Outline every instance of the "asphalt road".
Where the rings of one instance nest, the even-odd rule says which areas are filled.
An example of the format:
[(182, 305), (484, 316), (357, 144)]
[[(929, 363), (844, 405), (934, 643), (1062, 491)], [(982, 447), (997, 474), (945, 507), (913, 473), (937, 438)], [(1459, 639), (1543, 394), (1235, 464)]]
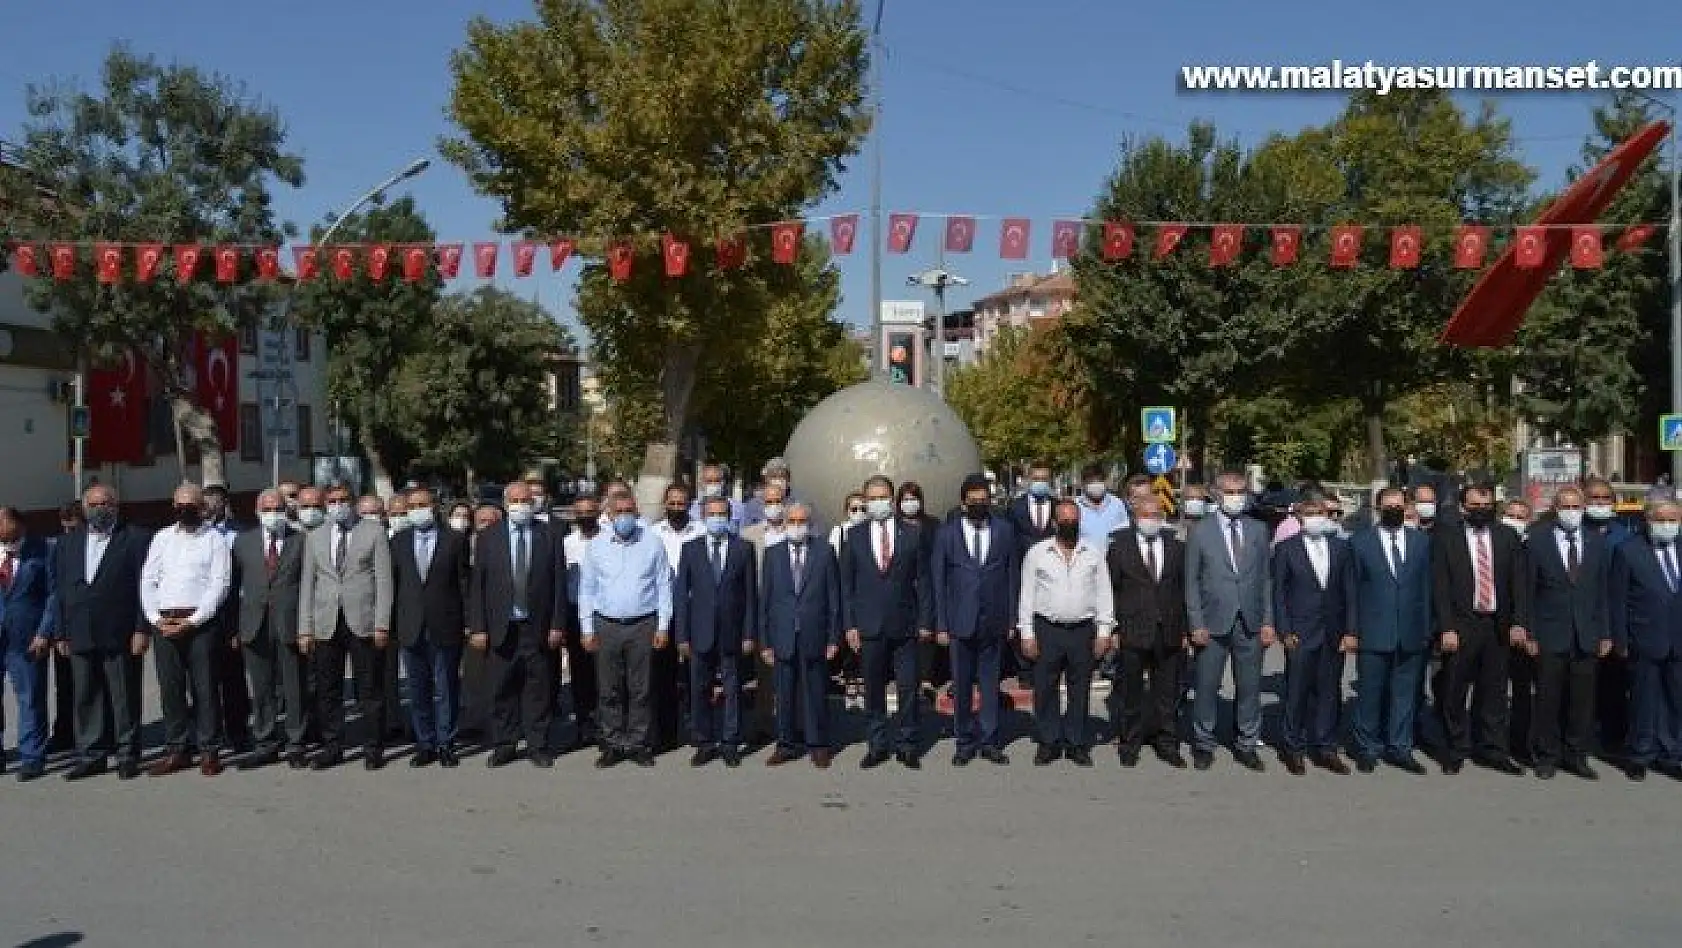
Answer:
[(1632, 785), (1607, 766), (1593, 786), (1564, 776), (1549, 783), (1470, 770), (1458, 777), (1287, 775), (1270, 756), (1267, 774), (1247, 774), (1223, 754), (1210, 773), (1172, 772), (1151, 758), (1127, 772), (1105, 751), (1093, 770), (1031, 767), (1031, 745), (1018, 738), (1010, 767), (951, 768), (949, 741), (936, 745), (921, 772), (858, 770), (855, 745), (826, 773), (803, 762), (770, 771), (759, 753), (738, 770), (691, 771), (685, 752), (664, 755), (655, 769), (592, 770), (592, 754), (570, 754), (548, 773), (521, 763), (492, 772), (477, 755), (455, 771), (409, 769), (401, 759), (377, 775), (353, 765), (325, 774), (272, 769), (205, 779), (193, 771), (162, 780), (0, 783), (0, 945), (59, 946), (571, 945), (692, 946), (1292, 945), (1672, 946), (1682, 921), (1682, 784), (1657, 776)]

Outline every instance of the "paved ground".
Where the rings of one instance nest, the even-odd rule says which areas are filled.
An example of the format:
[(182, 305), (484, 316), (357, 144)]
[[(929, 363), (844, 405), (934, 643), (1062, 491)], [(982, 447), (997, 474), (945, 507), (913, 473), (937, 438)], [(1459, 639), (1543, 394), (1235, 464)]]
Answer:
[(119, 782), (0, 784), (0, 945), (247, 946), (386, 945), (854, 946), (951, 945), (1379, 945), (1674, 946), (1682, 919), (1682, 784), (1658, 777), (1634, 786), (1609, 770), (1598, 785), (1468, 772), (1460, 777), (1287, 775), (1270, 757), (1266, 775), (1242, 773), (1224, 754), (1211, 773), (1173, 772), (1152, 760), (1126, 772), (1105, 752), (1094, 770), (1030, 767), (1031, 746), (1018, 739), (1010, 768), (949, 766), (950, 744), (939, 743), (921, 772), (858, 770), (855, 746), (827, 774), (802, 763), (768, 772), (759, 754), (739, 770), (690, 771), (685, 753), (664, 756), (655, 770), (593, 771), (589, 754), (572, 754), (546, 774), (523, 763), (490, 772), (476, 756), (455, 772), (394, 766), (376, 775), (351, 766), (328, 774), (269, 771)]

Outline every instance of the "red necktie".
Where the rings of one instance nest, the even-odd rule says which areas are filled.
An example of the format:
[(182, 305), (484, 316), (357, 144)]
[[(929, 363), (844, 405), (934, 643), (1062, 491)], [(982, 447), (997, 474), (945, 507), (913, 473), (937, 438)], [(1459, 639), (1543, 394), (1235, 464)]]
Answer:
[(1487, 531), (1479, 530), (1476, 534), (1477, 557), (1476, 562), (1476, 588), (1474, 609), (1479, 612), (1490, 613), (1495, 611), (1495, 588), (1492, 561)]
[(889, 571), (892, 555), (889, 532), (892, 528), (885, 523), (881, 524), (879, 566), (879, 570), (884, 576)]
[(272, 576), (277, 570), (279, 558), (278, 540), (271, 534), (268, 540), (268, 544), (265, 558), (265, 562), (268, 574)]
[(6, 592), (10, 590), (14, 576), (13, 557), (10, 552), (0, 553), (0, 592)]

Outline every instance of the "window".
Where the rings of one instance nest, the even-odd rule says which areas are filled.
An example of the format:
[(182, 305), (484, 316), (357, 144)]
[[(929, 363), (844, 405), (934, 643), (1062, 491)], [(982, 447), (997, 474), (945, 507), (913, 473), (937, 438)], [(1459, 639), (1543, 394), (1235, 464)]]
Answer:
[(261, 413), (258, 404), (246, 402), (239, 405), (239, 455), (242, 462), (261, 462), (264, 457), (264, 444)]
[(241, 355), (253, 355), (257, 354), (258, 333), (255, 325), (247, 325), (240, 328), (238, 332), (238, 350)]
[(293, 359), (297, 362), (309, 362), (311, 357), (311, 345), (312, 339), (310, 330), (306, 327), (297, 327), (295, 331), (295, 337)]
[(296, 453), (299, 458), (307, 458), (313, 454), (313, 442), (312, 419), (309, 406), (299, 403), (296, 407), (297, 414), (295, 427)]

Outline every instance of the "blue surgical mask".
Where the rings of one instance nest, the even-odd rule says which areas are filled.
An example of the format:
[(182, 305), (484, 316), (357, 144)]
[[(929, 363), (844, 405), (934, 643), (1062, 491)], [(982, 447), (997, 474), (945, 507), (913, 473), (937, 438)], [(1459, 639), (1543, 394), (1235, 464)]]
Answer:
[(706, 529), (708, 533), (714, 536), (722, 536), (730, 532), (730, 517), (721, 515), (710, 515), (705, 518)]
[(1661, 543), (1671, 543), (1676, 542), (1679, 532), (1682, 532), (1682, 524), (1674, 522), (1654, 522), (1649, 524), (1649, 532), (1654, 540)]
[(878, 521), (885, 521), (893, 515), (893, 502), (886, 498), (874, 498), (867, 500), (867, 511), (871, 519)]
[(629, 538), (637, 531), (637, 519), (634, 514), (623, 513), (615, 516), (612, 523), (615, 533), (622, 538)]
[(354, 509), (348, 503), (329, 503), (326, 509), (327, 517), (335, 523), (342, 526), (347, 525), (354, 519)]
[(1038, 499), (1042, 499), (1049, 498), (1051, 491), (1051, 485), (1049, 481), (1038, 480), (1030, 483), (1028, 491), (1032, 496)]

